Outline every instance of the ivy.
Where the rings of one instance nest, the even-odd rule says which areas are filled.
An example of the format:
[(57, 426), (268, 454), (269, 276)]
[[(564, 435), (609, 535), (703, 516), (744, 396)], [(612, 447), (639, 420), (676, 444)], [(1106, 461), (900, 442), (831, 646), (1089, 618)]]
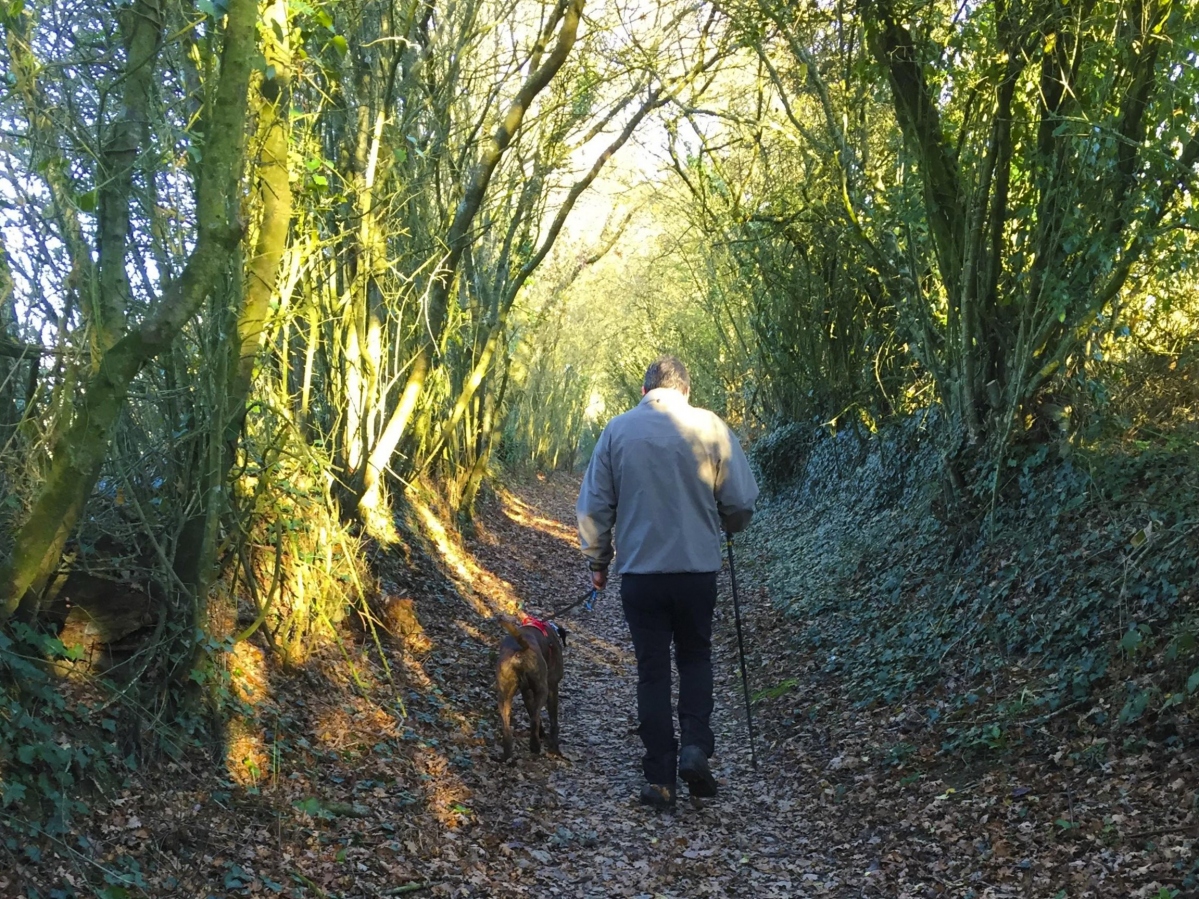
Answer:
[[(67, 832), (72, 817), (88, 809), (79, 798), (81, 781), (106, 779), (112, 775), (106, 759), (114, 756), (117, 749), (112, 739), (95, 739), (95, 729), (89, 726), (94, 711), (86, 706), (72, 706), (49, 672), (50, 662), (71, 660), (77, 655), (54, 637), (19, 623), (12, 623), (7, 632), (0, 632), (0, 723), (0, 809), (17, 831), (30, 835), (40, 833), (59, 834)], [(105, 725), (98, 731), (110, 735), (113, 727)]]
[[(971, 705), (984, 678), (991, 705), (1001, 702), (1006, 684), (1034, 697), (1028, 709), (1005, 708), (1008, 717), (1036, 717), (1110, 687), (1115, 670), (1128, 679), (1117, 720), (1128, 725), (1154, 709), (1170, 708), (1199, 691), (1199, 671), (1195, 672), (1196, 556), (1199, 533), (1192, 510), (1199, 507), (1199, 452), (1194, 441), (1095, 445), (1060, 455), (1041, 448), (1011, 460), (992, 509), (946, 509), (940, 487), (942, 461), (933, 439), (917, 439), (929, 422), (913, 417), (870, 438), (850, 433), (804, 442), (795, 426), (781, 431), (754, 455), (761, 469), (786, 473), (788, 448), (796, 473), (765, 504), (753, 531), (762, 551), (749, 563), (785, 610), (807, 623), (807, 646), (862, 704), (898, 702), (939, 684), (946, 696), (937, 716)], [(960, 742), (995, 748), (1009, 737), (984, 727), (957, 734)], [(993, 476), (975, 471), (975, 483), (993, 484)]]

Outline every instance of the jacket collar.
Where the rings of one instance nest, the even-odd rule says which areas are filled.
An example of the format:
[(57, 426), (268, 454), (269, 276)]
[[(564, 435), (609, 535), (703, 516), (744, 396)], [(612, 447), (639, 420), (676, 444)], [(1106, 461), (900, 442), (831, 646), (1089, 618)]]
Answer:
[(639, 405), (646, 405), (657, 403), (669, 406), (689, 406), (689, 398), (675, 388), (654, 388), (646, 393), (642, 398)]

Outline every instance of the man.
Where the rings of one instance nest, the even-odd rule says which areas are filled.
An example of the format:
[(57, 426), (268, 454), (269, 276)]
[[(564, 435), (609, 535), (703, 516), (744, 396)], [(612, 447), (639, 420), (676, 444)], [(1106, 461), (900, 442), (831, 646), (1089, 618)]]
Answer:
[[(715, 748), (710, 722), (713, 705), (711, 634), (721, 556), (721, 530), (735, 534), (749, 524), (759, 492), (744, 453), (729, 427), (715, 413), (689, 405), (690, 380), (685, 366), (676, 357), (662, 356), (647, 368), (640, 405), (610, 421), (596, 445), (576, 503), (580, 541), (597, 590), (606, 586), (609, 566), (615, 556), (621, 580), (621, 599), (637, 659), (639, 732), (644, 745), (642, 803), (665, 809), (675, 804), (676, 776), (683, 778), (693, 796), (714, 796), (717, 788), (708, 761)], [(679, 741), (675, 737), (671, 701), (670, 649), (673, 641), (679, 677)]]

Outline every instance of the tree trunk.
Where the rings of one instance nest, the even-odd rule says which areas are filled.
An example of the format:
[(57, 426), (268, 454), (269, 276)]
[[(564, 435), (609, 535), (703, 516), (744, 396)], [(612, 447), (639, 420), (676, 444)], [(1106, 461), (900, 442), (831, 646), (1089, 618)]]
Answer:
[(81, 515), (105, 457), (114, 426), (124, 407), (130, 384), (146, 364), (169, 347), (184, 325), (198, 312), (241, 237), (233, 213), (242, 172), (248, 84), (255, 44), (256, 0), (229, 0), (218, 90), (200, 171), (197, 193), (198, 239), (185, 267), (140, 327), (117, 340), (88, 380), (72, 422), (54, 446), (49, 472), (30, 514), (17, 533), (11, 558), (0, 570), (0, 622), (7, 620), (22, 603), (29, 617), (36, 617), (42, 590), (57, 566), (64, 546)]
[(497, 424), (508, 384), (510, 371), (510, 366), (506, 366), (497, 393), (487, 393), (484, 399), (484, 408), (479, 437), (479, 448), (463, 487), (458, 509), (458, 517), (461, 524), (467, 525), (473, 520), (475, 503), (488, 469), (492, 451), (499, 433)]
[(445, 323), (449, 300), (463, 254), (471, 240), (471, 229), (495, 170), (521, 125), (530, 105), (562, 67), (576, 40), (584, 0), (570, 0), (563, 15), (555, 47), (543, 63), (538, 64), (542, 48), (548, 43), (559, 20), (552, 17), (535, 48), (532, 71), (508, 109), (499, 127), (486, 144), (455, 213), (446, 238), (448, 249), (433, 275), (429, 289), (428, 312), (429, 334), (422, 344), (405, 384), (399, 403), (366, 461), (362, 492), (358, 505), (359, 516), (366, 522), (374, 521), (381, 513), (383, 475), (403, 437), (432, 367), (433, 354)]
[(262, 40), (268, 65), (274, 69), (274, 78), (262, 77), (259, 85), (257, 139), (259, 150), (255, 168), (256, 181), (253, 198), (261, 212), (255, 246), (245, 271), (241, 293), (242, 306), (236, 322), (237, 338), (230, 348), (231, 364), (227, 370), (226, 394), (220, 408), (227, 417), (218, 431), (208, 433), (207, 439), (218, 444), (209, 448), (210, 470), (200, 480), (201, 497), (196, 513), (184, 526), (175, 568), (180, 580), (199, 601), (206, 594), (215, 554), (215, 538), (228, 476), (234, 461), (234, 452), (245, 422), (256, 362), (259, 356), (271, 300), (275, 293), (292, 217), (292, 198), (288, 167), (291, 64), (286, 0), (271, 0), (263, 15)]

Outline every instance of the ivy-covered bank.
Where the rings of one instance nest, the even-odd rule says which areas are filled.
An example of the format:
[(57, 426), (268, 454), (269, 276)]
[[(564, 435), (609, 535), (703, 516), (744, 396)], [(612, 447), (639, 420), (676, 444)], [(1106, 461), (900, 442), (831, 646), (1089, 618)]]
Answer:
[[(992, 744), (1009, 738), (1003, 722), (1038, 720), (1101, 692), (1113, 702), (1094, 706), (1095, 725), (1126, 725), (1149, 714), (1193, 716), (1199, 702), (1199, 575), (1199, 442), (1191, 429), (1155, 439), (1040, 449), (1009, 459), (1001, 472), (971, 472), (970, 482), (988, 485), (962, 503), (948, 500), (933, 414), (924, 412), (874, 436), (847, 430), (832, 436), (793, 424), (760, 441), (753, 452), (767, 494), (755, 523), (748, 567), (789, 615), (799, 619), (805, 648), (857, 703), (920, 700), (929, 724), (950, 724), (946, 733), (954, 745)], [(969, 720), (995, 723), (959, 729), (946, 719), (971, 706)]]

